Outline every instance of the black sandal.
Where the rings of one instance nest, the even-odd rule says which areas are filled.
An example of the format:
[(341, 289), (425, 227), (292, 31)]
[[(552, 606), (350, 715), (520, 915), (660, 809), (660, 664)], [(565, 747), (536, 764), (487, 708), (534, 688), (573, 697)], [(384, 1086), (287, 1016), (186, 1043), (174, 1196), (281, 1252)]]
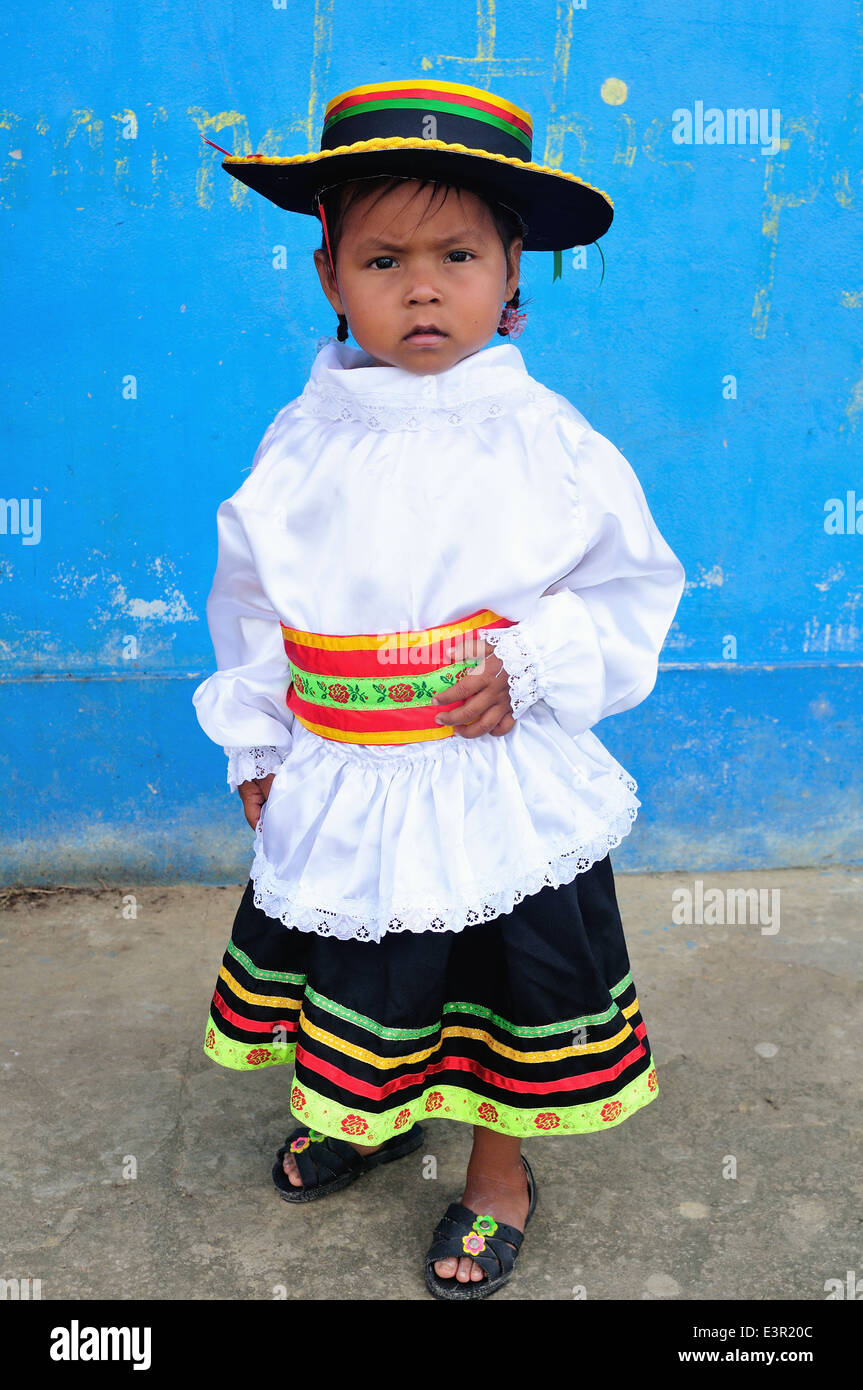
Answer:
[[(424, 1137), (422, 1126), (417, 1122), (411, 1129), (388, 1140), (374, 1154), (362, 1155), (350, 1143), (335, 1136), (327, 1136), (306, 1127), (300, 1127), (291, 1134), (277, 1152), (277, 1159), (272, 1171), (274, 1184), (283, 1200), (296, 1203), (311, 1201), (347, 1187), (359, 1177), (376, 1167), (407, 1155), (419, 1147)], [(284, 1171), (283, 1160), (288, 1151), (294, 1155), (303, 1185), (299, 1187), (292, 1184)], [(314, 1154), (309, 1153), (314, 1144)]]
[[(505, 1223), (498, 1223), (489, 1215), (481, 1215), (458, 1203), (452, 1203), (434, 1232), (433, 1243), (426, 1255), (425, 1268), (425, 1281), (430, 1292), (438, 1299), (487, 1298), (510, 1279), (525, 1233)], [(434, 1271), (434, 1263), (445, 1259), (469, 1256), (485, 1270), (486, 1276), (483, 1280), (458, 1281), (457, 1277), (443, 1278)], [(529, 1205), (525, 1223), (525, 1228), (536, 1206), (537, 1190), (533, 1174), (526, 1158), (520, 1155), (527, 1176)]]

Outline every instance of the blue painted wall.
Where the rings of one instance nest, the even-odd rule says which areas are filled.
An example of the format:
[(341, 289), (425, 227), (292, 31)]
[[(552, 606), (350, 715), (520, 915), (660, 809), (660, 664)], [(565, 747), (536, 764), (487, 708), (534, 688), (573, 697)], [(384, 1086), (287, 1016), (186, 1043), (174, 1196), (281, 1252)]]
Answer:
[[(215, 507), (241, 483), (266, 424), (302, 388), (319, 338), (336, 327), (312, 266), (318, 224), (285, 214), (232, 181), (200, 134), (235, 152), (298, 153), (317, 147), (325, 101), (360, 82), (424, 75), (489, 87), (533, 112), (535, 159), (573, 171), (610, 193), (616, 216), (600, 255), (592, 248), (582, 269), (565, 252), (563, 280), (553, 284), (551, 255), (525, 255), (522, 285), (532, 304), (520, 346), (532, 374), (566, 394), (633, 464), (662, 530), (689, 576), (655, 692), (642, 707), (597, 726), (597, 733), (640, 783), (641, 817), (613, 859), (619, 871), (861, 862), (861, 597), (863, 590), (861, 131), (863, 16), (859, 0), (801, 11), (780, 3), (629, 6), (624, 0), (531, 0), (410, 6), (410, 25), (394, 24), (391, 5), (213, 0), (206, 7), (83, 0), (72, 12), (43, 3), (20, 8), (7, 36), (0, 201), (7, 356), (2, 378), (4, 531), (0, 532), (0, 698), (3, 876), (6, 881), (243, 880), (253, 835), (224, 783), (225, 759), (197, 727), (190, 693), (215, 665), (203, 612), (216, 561)], [(709, 109), (755, 108), (780, 141), (730, 142)], [(674, 139), (698, 102), (708, 131), (702, 144)], [(842, 532), (825, 530), (831, 499), (842, 499)]]

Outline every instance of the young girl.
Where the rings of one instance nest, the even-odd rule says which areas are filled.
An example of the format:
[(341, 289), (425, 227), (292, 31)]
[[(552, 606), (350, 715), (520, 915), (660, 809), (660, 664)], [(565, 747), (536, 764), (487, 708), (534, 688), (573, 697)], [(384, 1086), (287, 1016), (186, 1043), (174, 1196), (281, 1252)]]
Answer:
[(522, 328), (518, 289), (520, 252), (592, 244), (612, 221), (607, 196), (571, 175), (532, 163), (530, 114), (481, 89), (427, 80), (371, 84), (341, 94), (328, 103), (320, 152), (287, 158), (227, 157), (222, 167), (283, 208), (320, 217), (324, 238), (314, 262), (340, 331), (321, 346), (304, 389), (267, 428), (248, 477), (218, 511), (218, 564), (206, 610), (218, 668), (192, 696), (202, 729), (228, 753), (228, 785), (239, 792), (255, 836), (255, 857), (213, 996), (204, 1048), (221, 1065), (242, 1070), (293, 1064), (291, 1112), (300, 1123), (278, 1151), (273, 1180), (286, 1201), (309, 1201), (340, 1191), (360, 1175), (418, 1149), (423, 1116), (472, 1124), (473, 1147), (462, 1194), (440, 1220), (425, 1262), (426, 1285), (436, 1298), (486, 1297), (509, 1279), (537, 1194), (521, 1139), (609, 1130), (658, 1096), (657, 1076), (630, 969), (609, 857), (637, 816), (636, 784), (589, 730), (601, 719), (639, 704), (654, 687), (659, 653), (682, 595), (684, 571), (656, 526), (628, 462), (565, 398), (532, 379), (511, 337)]

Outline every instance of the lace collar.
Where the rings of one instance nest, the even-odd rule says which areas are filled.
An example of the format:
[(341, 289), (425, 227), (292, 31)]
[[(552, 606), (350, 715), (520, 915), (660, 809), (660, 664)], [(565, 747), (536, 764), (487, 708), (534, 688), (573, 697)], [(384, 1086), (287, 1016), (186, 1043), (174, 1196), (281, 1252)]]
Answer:
[(297, 403), (302, 410), (325, 419), (362, 423), (367, 429), (389, 431), (450, 427), (501, 416), (527, 402), (548, 398), (554, 394), (530, 377), (518, 347), (506, 342), (474, 353), (442, 373), (422, 375), (394, 366), (376, 366), (370, 354), (330, 337), (322, 339), (308, 381)]

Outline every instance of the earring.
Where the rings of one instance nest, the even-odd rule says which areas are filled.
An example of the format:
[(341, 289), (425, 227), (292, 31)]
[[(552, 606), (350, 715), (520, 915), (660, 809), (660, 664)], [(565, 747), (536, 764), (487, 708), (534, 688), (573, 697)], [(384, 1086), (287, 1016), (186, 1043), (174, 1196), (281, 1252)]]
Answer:
[(346, 342), (349, 333), (347, 319), (344, 314), (338, 314), (338, 321), (337, 337), (340, 342)]
[(517, 312), (520, 294), (518, 287), (512, 297), (503, 308), (497, 330), (498, 334), (515, 338), (523, 331), (527, 318), (527, 311)]

